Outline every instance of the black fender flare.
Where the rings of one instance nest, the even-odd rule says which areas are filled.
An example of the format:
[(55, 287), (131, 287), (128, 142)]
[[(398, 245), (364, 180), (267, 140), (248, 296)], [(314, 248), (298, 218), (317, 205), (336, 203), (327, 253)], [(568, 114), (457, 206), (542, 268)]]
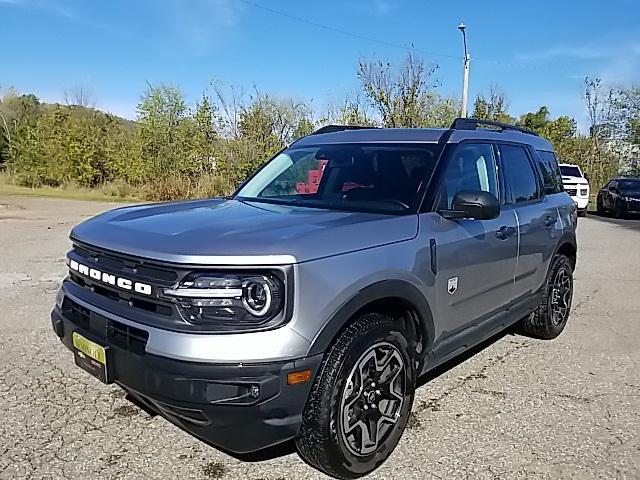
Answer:
[(553, 253), (553, 257), (552, 258), (556, 256), (565, 245), (570, 245), (573, 249), (576, 255), (575, 261), (573, 267), (577, 262), (577, 254), (578, 250), (577, 245), (577, 239), (574, 231), (565, 231), (562, 235), (557, 243)]
[(383, 280), (361, 289), (348, 300), (333, 314), (313, 340), (310, 348), (309, 355), (324, 353), (343, 329), (356, 313), (373, 302), (388, 299), (397, 299), (403, 302), (415, 312), (419, 323), (420, 333), (422, 337), (422, 355), (425, 355), (433, 344), (435, 331), (432, 311), (426, 298), (415, 286), (408, 282), (401, 280)]

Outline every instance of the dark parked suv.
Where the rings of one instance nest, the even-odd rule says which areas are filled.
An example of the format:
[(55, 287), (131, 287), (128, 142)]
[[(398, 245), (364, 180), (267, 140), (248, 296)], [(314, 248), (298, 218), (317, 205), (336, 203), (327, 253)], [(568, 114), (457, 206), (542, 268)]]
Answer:
[(515, 323), (526, 334), (551, 340), (565, 328), (571, 304), (576, 253), (576, 204), (564, 191), (552, 144), (530, 132), (502, 124), (460, 119), (449, 129), (387, 129), (328, 126), (294, 143), (261, 168), (230, 198), (131, 206), (106, 212), (75, 227), (70, 235), (74, 246), (68, 254), (69, 276), (64, 280), (51, 316), (54, 331), (73, 353), (76, 364), (105, 382), (119, 384), (130, 400), (148, 412), (161, 415), (206, 442), (236, 454), (250, 453), (294, 438), (300, 455), (310, 464), (336, 478), (355, 478), (373, 471), (391, 454), (402, 434), (412, 407), (416, 378)]
[(614, 178), (607, 183), (603, 188), (599, 190), (596, 201), (598, 214), (603, 215), (613, 214), (617, 218), (623, 218), (625, 215), (634, 213), (636, 214), (640, 213), (640, 178)]

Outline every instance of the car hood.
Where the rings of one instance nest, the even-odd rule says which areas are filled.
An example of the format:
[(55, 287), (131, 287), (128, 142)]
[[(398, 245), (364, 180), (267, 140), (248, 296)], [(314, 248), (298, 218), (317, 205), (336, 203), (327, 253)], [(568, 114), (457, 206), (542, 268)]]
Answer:
[(588, 181), (585, 178), (581, 177), (566, 176), (562, 176), (563, 183), (573, 184), (588, 185)]
[(176, 202), (128, 207), (112, 210), (92, 218), (76, 226), (71, 233), (72, 240), (113, 251), (156, 260), (179, 263), (212, 265), (247, 264), (269, 265), (302, 262), (410, 239), (416, 237), (418, 226), (417, 215), (392, 216), (379, 214), (347, 212), (231, 200), (210, 199), (196, 201)]

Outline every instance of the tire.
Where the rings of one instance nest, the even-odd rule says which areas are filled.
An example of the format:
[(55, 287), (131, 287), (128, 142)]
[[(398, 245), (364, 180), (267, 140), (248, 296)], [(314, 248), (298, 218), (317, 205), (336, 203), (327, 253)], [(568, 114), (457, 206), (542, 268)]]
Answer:
[(587, 215), (587, 207), (583, 208), (585, 209), (578, 210), (578, 216), (581, 217), (586, 217)]
[[(411, 352), (415, 352), (415, 345), (407, 336), (402, 322), (376, 313), (364, 314), (346, 328), (326, 353), (317, 375), (304, 411), (300, 434), (296, 441), (298, 453), (310, 465), (335, 478), (352, 479), (366, 475), (380, 466), (392, 452), (398, 443), (405, 428), (413, 404), (415, 385), (415, 362)], [(368, 428), (366, 438), (364, 432), (365, 420), (377, 426), (376, 445), (364, 441), (374, 436)], [(380, 380), (381, 385), (376, 384), (377, 375), (390, 381)], [(376, 415), (382, 416), (384, 411), (389, 417), (376, 420)], [(383, 367), (369, 368), (381, 364)]]
[[(521, 320), (520, 329), (525, 335), (542, 339), (554, 339), (564, 330), (570, 313), (573, 290), (573, 269), (571, 261), (565, 255), (557, 254), (551, 263), (543, 289), (542, 299), (536, 310), (528, 316)], [(558, 288), (561, 283), (565, 288)]]
[(603, 205), (602, 199), (603, 198), (599, 197), (597, 199), (596, 210), (597, 208), (597, 214), (600, 216), (605, 216), (606, 214), (606, 212)]

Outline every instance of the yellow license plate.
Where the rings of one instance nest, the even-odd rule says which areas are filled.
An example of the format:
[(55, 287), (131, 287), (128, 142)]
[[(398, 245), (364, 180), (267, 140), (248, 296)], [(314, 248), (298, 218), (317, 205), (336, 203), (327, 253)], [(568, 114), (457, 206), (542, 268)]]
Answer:
[(87, 339), (81, 335), (74, 331), (72, 335), (73, 346), (79, 351), (95, 360), (101, 364), (106, 365), (106, 352), (105, 348)]

